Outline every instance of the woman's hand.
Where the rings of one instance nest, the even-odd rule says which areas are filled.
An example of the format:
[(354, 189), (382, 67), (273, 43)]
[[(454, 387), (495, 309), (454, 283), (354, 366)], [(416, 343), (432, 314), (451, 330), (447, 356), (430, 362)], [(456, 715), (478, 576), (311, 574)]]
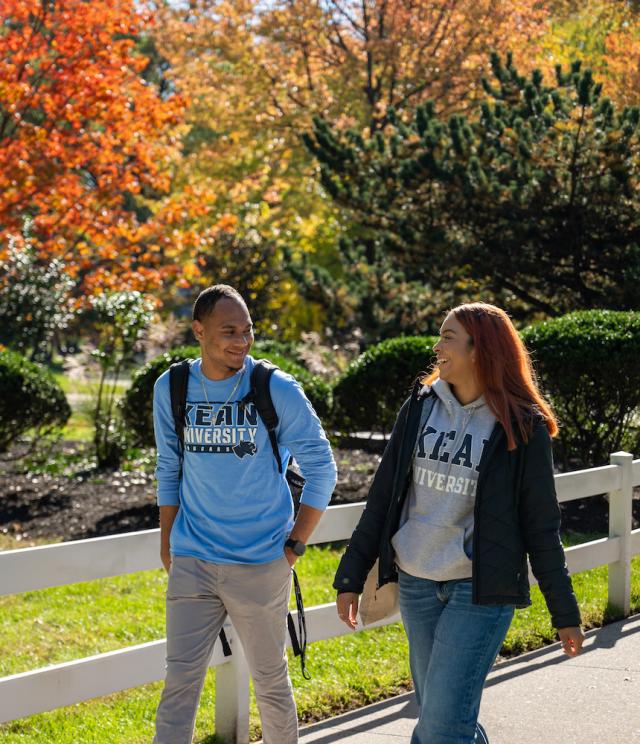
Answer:
[(569, 627), (558, 629), (558, 634), (563, 646), (564, 653), (571, 657), (577, 656), (581, 651), (585, 635), (581, 628), (579, 627)]
[(359, 596), (357, 593), (349, 592), (342, 592), (337, 595), (336, 603), (338, 616), (345, 624), (352, 629), (355, 629), (357, 624), (357, 614), (359, 602)]

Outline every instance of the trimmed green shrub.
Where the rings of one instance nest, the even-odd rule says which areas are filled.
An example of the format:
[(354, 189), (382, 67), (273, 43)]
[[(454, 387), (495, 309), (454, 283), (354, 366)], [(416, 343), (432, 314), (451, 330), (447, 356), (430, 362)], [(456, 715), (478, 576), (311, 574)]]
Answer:
[(0, 397), (0, 452), (5, 452), (16, 439), (25, 432), (31, 429), (35, 430), (37, 435), (41, 435), (58, 426), (64, 426), (71, 414), (71, 410), (63, 391), (48, 371), (13, 351), (0, 350), (0, 389), (3, 393)]
[(391, 431), (400, 407), (411, 391), (412, 385), (416, 378), (430, 369), (436, 359), (432, 347), (437, 341), (436, 337), (410, 336), (386, 340), (369, 348), (350, 364), (334, 387), (334, 404), (333, 421), (336, 428), (342, 432), (367, 431), (387, 433)]
[(608, 463), (610, 454), (621, 449), (636, 453), (640, 444), (637, 426), (633, 427), (633, 417), (639, 413), (640, 399), (640, 313), (602, 310), (576, 312), (531, 326), (520, 334), (531, 352), (542, 389), (551, 402), (559, 420), (560, 430), (556, 446), (556, 454), (564, 470), (577, 466), (591, 467)]
[[(156, 380), (173, 363), (186, 358), (198, 358), (200, 354), (199, 346), (185, 346), (170, 350), (150, 361), (134, 375), (131, 386), (121, 402), (122, 416), (137, 446), (154, 446), (153, 421), (152, 413), (153, 401), (153, 388)], [(325, 419), (329, 414), (331, 409), (331, 387), (320, 378), (312, 374), (302, 366), (276, 353), (262, 353), (261, 344), (256, 344), (252, 349), (251, 353), (254, 358), (267, 358), (283, 370), (292, 375), (299, 381), (311, 403), (321, 419)]]
[(147, 363), (133, 375), (131, 385), (120, 402), (122, 417), (133, 443), (138, 446), (149, 447), (155, 445), (153, 426), (153, 390), (156, 380), (174, 363), (187, 358), (196, 358), (200, 356), (200, 350), (198, 346), (182, 346), (170, 350), (160, 355)]

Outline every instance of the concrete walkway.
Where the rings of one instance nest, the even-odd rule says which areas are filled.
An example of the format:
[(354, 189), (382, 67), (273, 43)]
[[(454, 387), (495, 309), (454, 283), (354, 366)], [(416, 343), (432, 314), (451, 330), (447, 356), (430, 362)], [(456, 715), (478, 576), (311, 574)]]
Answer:
[[(480, 718), (488, 732), (491, 744), (640, 744), (640, 614), (588, 633), (582, 656), (571, 660), (563, 655), (558, 644), (497, 664), (489, 676), (483, 697)], [(409, 744), (417, 712), (412, 694), (407, 694), (301, 729), (300, 744)]]

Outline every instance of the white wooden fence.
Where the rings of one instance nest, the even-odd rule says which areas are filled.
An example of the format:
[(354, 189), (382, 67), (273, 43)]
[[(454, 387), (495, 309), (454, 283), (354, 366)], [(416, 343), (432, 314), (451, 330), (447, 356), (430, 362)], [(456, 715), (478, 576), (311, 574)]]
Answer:
[[(163, 679), (165, 660), (165, 640), (160, 640), (0, 678), (0, 723)], [(145, 531), (47, 546), (0, 552), (0, 596), (159, 568), (159, 530)], [(609, 493), (609, 537), (566, 549), (567, 563), (573, 574), (603, 565), (609, 565), (609, 601), (628, 616), (630, 608), (630, 558), (640, 553), (640, 530), (632, 530), (632, 488), (640, 483), (640, 459), (634, 461), (632, 455), (622, 452), (611, 455), (611, 465), (555, 476), (558, 501), (563, 502), (604, 493)], [(217, 642), (209, 664), (216, 669), (216, 731), (228, 741), (245, 744), (249, 741), (249, 675), (246, 661), (232, 627), (225, 628), (233, 651), (231, 658), (224, 658)], [(313, 536), (312, 543), (317, 544), (349, 538), (362, 512), (364, 503), (329, 507)], [(337, 617), (334, 604), (309, 607), (306, 612), (309, 643), (351, 633)], [(386, 620), (381, 625), (396, 621), (398, 617)]]

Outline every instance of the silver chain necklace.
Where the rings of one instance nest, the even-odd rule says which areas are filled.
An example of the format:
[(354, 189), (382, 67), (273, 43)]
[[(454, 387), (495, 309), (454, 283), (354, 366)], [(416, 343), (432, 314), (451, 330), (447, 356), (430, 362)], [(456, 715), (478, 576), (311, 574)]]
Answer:
[[(233, 389), (225, 402), (222, 404), (221, 409), (222, 409), (227, 405), (238, 389), (243, 379), (244, 375), (245, 369), (243, 368)], [(208, 399), (205, 386), (204, 379), (204, 374), (200, 370), (200, 378), (201, 384), (206, 402), (208, 406), (212, 409), (212, 407)]]

